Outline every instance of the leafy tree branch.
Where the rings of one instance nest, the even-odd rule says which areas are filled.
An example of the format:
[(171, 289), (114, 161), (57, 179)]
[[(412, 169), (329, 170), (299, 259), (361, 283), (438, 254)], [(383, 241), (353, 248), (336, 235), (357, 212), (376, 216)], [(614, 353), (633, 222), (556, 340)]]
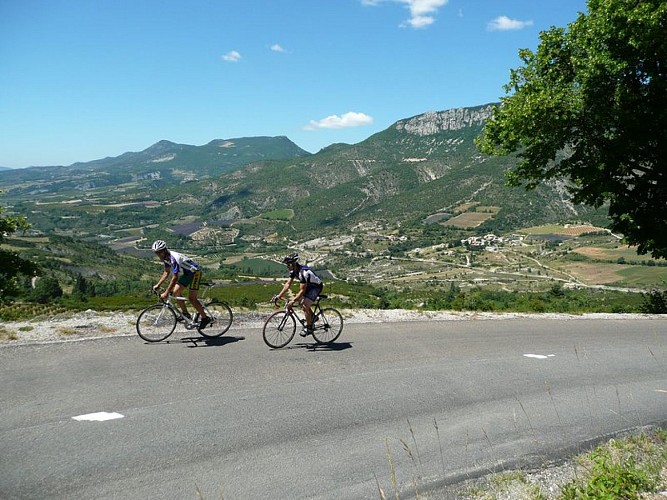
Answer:
[(599, 207), (608, 203), (612, 230), (623, 234), (628, 244), (637, 245), (639, 254), (651, 253), (654, 258), (667, 257), (667, 134), (667, 2), (655, 0), (588, 0), (588, 14), (583, 13), (566, 29), (554, 27), (540, 34), (540, 42), (536, 52), (525, 49), (519, 53), (523, 66), (510, 72), (510, 81), (505, 87), (506, 94), (476, 142), (482, 152), (497, 155), (517, 153), (521, 161), (508, 172), (508, 184), (532, 189), (550, 178), (566, 179), (575, 202)]

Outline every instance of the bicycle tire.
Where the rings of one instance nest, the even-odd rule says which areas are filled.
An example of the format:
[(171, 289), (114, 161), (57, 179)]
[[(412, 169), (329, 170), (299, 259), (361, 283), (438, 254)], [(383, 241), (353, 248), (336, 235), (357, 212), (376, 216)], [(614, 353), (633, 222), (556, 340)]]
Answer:
[(269, 347), (277, 349), (285, 346), (291, 341), (295, 334), (296, 330), (296, 322), (292, 314), (289, 314), (285, 311), (277, 311), (270, 315), (265, 322), (263, 328), (263, 337), (264, 341)]
[(228, 331), (232, 324), (233, 320), (233, 314), (229, 305), (221, 301), (216, 301), (203, 305), (208, 317), (212, 320), (205, 329), (198, 328), (198, 332), (203, 336), (209, 338), (219, 337)]
[(337, 310), (333, 308), (326, 308), (321, 310), (320, 314), (318, 316), (318, 321), (315, 325), (312, 333), (313, 337), (318, 344), (329, 344), (337, 340), (341, 333), (343, 328), (343, 319), (341, 313)]
[(146, 308), (140, 313), (136, 323), (136, 329), (139, 336), (144, 340), (148, 342), (159, 342), (164, 340), (170, 336), (176, 328), (177, 322), (177, 318), (175, 313), (170, 307), (160, 304), (156, 304)]

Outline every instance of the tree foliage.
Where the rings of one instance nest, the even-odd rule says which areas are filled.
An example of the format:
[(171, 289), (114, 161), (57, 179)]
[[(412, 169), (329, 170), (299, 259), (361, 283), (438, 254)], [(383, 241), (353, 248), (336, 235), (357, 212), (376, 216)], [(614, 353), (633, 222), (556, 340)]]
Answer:
[[(21, 258), (16, 252), (0, 248), (0, 302), (7, 301), (9, 297), (17, 293), (17, 276), (21, 274), (29, 276), (37, 275), (38, 267), (34, 262)], [(29, 226), (25, 217), (4, 215), (5, 209), (0, 205), (0, 244), (4, 243), (8, 236), (20, 230), (26, 230)]]
[(36, 284), (31, 294), (31, 300), (38, 303), (46, 304), (63, 296), (63, 291), (57, 279), (52, 276), (46, 276), (46, 277), (38, 279)]
[(530, 189), (549, 179), (566, 179), (575, 201), (598, 207), (608, 203), (612, 230), (622, 233), (628, 244), (637, 245), (639, 254), (650, 252), (655, 257), (667, 257), (667, 183), (667, 36), (667, 2), (660, 0), (587, 0), (588, 13), (582, 13), (566, 29), (554, 27), (540, 34), (540, 42), (536, 52), (524, 49), (518, 53), (524, 66), (512, 71), (502, 99), (477, 142), (479, 149), (488, 154), (518, 153), (520, 161), (508, 174), (508, 184)]

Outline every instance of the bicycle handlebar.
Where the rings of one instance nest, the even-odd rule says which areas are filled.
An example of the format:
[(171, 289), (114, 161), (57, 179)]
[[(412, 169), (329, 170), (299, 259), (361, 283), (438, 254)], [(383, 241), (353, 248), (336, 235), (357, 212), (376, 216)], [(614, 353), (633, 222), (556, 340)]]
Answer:
[[(157, 296), (161, 303), (166, 303), (169, 299), (166, 300), (162, 299), (161, 293), (158, 289), (152, 288), (151, 290), (153, 294), (157, 295)], [(189, 299), (185, 297), (177, 296), (170, 294), (170, 296), (169, 297), (177, 301), (185, 301), (189, 300)]]
[(275, 305), (273, 306), (277, 306), (277, 302), (280, 300), (287, 302), (287, 300), (283, 298), (278, 298), (277, 295), (274, 295), (270, 300), (271, 303)]

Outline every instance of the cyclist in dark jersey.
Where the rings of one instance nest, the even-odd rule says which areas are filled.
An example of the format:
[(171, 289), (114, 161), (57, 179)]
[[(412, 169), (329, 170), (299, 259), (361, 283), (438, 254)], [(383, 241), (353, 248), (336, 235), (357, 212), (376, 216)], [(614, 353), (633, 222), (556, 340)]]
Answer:
[[(201, 268), (195, 261), (180, 253), (168, 249), (166, 244), (163, 240), (158, 240), (153, 243), (152, 248), (158, 257), (164, 264), (164, 270), (160, 279), (153, 289), (158, 290), (161, 285), (166, 281), (170, 273), (173, 274), (167, 288), (161, 295), (162, 300), (166, 300), (171, 292), (176, 297), (181, 297), (183, 291), (187, 286), (189, 289), (189, 300), (200, 315), (200, 328), (204, 328), (212, 321), (207, 316), (205, 311), (197, 297), (202, 273)], [(176, 300), (184, 316), (191, 320), (191, 318), (184, 300)]]
[(294, 253), (287, 256), (283, 259), (283, 263), (287, 265), (290, 272), (289, 276), (280, 293), (273, 298), (274, 302), (281, 299), (289, 289), (295, 279), (299, 279), (300, 287), (299, 291), (293, 299), (288, 302), (288, 307), (292, 308), (296, 302), (300, 302), (305, 315), (306, 322), (306, 326), (301, 336), (312, 334), (313, 315), (311, 307), (323, 289), (323, 282), (314, 272), (309, 266), (299, 264), (298, 260), (299, 258), (298, 254)]

